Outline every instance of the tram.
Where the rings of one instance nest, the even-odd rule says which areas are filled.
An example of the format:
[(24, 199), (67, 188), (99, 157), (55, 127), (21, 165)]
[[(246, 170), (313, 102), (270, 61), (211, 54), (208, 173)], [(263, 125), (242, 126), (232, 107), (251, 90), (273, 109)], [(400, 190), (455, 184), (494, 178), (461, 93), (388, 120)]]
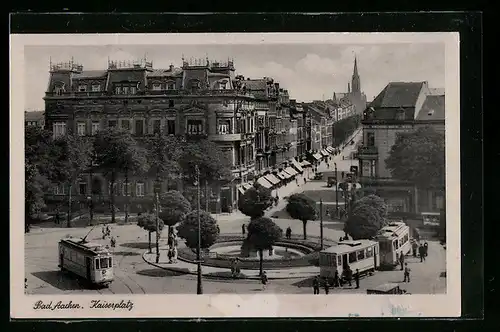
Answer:
[(399, 262), (399, 258), (401, 254), (405, 255), (409, 254), (411, 250), (410, 229), (404, 222), (392, 222), (380, 229), (375, 239), (379, 244), (380, 250), (380, 260), (381, 266), (396, 266)]
[(344, 272), (349, 266), (353, 274), (358, 269), (360, 274), (372, 273), (377, 269), (380, 263), (379, 256), (379, 245), (377, 242), (369, 240), (346, 240), (340, 242), (336, 245), (328, 248), (320, 252), (319, 256), (320, 276), (330, 279), (334, 277), (336, 270), (341, 278), (344, 274)]
[(97, 243), (87, 242), (85, 239), (75, 238), (60, 239), (59, 246), (59, 266), (62, 271), (67, 271), (77, 275), (87, 280), (92, 284), (107, 287), (114, 280), (113, 265), (113, 257), (110, 251), (104, 245)]

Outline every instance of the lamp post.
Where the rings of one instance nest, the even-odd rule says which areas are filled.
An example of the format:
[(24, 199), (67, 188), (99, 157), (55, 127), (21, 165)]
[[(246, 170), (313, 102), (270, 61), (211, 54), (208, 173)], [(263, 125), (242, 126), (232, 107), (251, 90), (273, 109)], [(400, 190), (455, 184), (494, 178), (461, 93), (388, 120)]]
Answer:
[(203, 294), (202, 287), (201, 261), (201, 234), (200, 205), (200, 173), (199, 168), (196, 164), (195, 169), (196, 175), (197, 197), (197, 222), (198, 230), (197, 253), (197, 294)]
[(157, 178), (154, 185), (155, 201), (155, 211), (156, 231), (156, 263), (159, 263), (160, 254), (159, 247), (159, 236), (160, 238), (159, 231), (160, 233), (159, 224), (159, 212), (160, 208), (159, 199), (159, 193), (161, 189), (161, 184), (158, 178)]
[(337, 219), (339, 215), (338, 202), (338, 179), (337, 166), (336, 162), (334, 162), (335, 176), (335, 188), (336, 194), (335, 192), (336, 200), (336, 209), (335, 207), (336, 213), (336, 215)]
[(321, 198), (320, 200), (320, 245), (321, 251), (323, 248), (323, 203)]
[(91, 196), (87, 196), (87, 203), (89, 211), (89, 225), (92, 225), (93, 217), (93, 211), (92, 202), (92, 198)]

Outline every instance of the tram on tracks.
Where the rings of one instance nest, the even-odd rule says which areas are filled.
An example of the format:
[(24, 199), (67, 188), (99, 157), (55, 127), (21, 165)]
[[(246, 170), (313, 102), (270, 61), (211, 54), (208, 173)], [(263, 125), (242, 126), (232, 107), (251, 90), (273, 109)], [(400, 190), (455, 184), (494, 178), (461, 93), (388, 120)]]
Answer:
[(380, 250), (380, 260), (381, 266), (396, 266), (399, 262), (399, 258), (401, 254), (405, 255), (409, 254), (411, 250), (410, 227), (403, 222), (392, 222), (380, 229), (375, 239), (379, 244)]

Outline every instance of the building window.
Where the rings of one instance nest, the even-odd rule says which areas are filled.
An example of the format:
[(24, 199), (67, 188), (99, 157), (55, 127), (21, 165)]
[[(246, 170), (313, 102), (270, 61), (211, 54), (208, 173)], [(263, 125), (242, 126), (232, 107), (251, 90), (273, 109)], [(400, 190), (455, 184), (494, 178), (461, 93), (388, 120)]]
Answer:
[(84, 122), (78, 122), (77, 125), (77, 132), (78, 136), (85, 136), (86, 134), (86, 123)]
[(118, 94), (122, 94), (122, 87), (120, 86), (116, 86), (115, 89), (115, 94), (120, 95)]
[(217, 130), (218, 134), (229, 134), (230, 132), (230, 120), (219, 120), (219, 122)]
[(399, 109), (396, 114), (396, 120), (402, 121), (405, 120), (405, 110), (403, 109)]
[(175, 90), (175, 83), (170, 83), (167, 85), (167, 89), (170, 90)]
[(53, 124), (53, 137), (56, 138), (66, 135), (66, 123), (64, 122), (56, 122), (54, 123)]
[(122, 94), (126, 94), (125, 95), (129, 93), (129, 87), (127, 86), (123, 86), (122, 89)]
[(134, 95), (135, 95), (137, 90), (136, 86), (131, 86), (129, 89), (129, 94)]
[(124, 182), (123, 184), (122, 182), (122, 189), (121, 187), (122, 191), (121, 189), (122, 193), (122, 196), (130, 196), (131, 191), (130, 190), (130, 183), (128, 183)]
[(65, 195), (66, 193), (66, 186), (65, 188), (64, 184), (60, 184), (53, 187), (53, 191), (54, 195)]
[(135, 134), (139, 136), (145, 135), (144, 134), (144, 121), (142, 120), (136, 120), (135, 123)]
[(203, 121), (201, 120), (187, 120), (187, 133), (190, 135), (199, 135), (204, 133), (203, 126)]
[(100, 90), (100, 85), (98, 84), (94, 84), (91, 86), (92, 92), (99, 92)]
[(169, 100), (168, 103), (169, 103), (169, 107), (174, 107), (174, 100)]
[(117, 126), (117, 121), (115, 120), (108, 120), (108, 126), (109, 128), (113, 128)]
[(54, 94), (59, 96), (63, 94), (65, 91), (64, 85), (55, 85), (54, 88)]
[(219, 89), (224, 90), (226, 89), (227, 85), (227, 83), (226, 82), (223, 82), (219, 83)]
[(167, 134), (171, 135), (175, 135), (176, 134), (175, 129), (175, 120), (167, 120)]
[(87, 193), (87, 183), (85, 182), (80, 182), (79, 185), (79, 195), (86, 195)]
[(126, 130), (130, 130), (130, 120), (121, 120), (121, 125), (122, 129)]
[(371, 132), (368, 132), (367, 135), (367, 146), (375, 146), (375, 133)]
[(94, 135), (96, 134), (99, 129), (100, 125), (100, 123), (98, 122), (92, 122), (91, 134)]
[(136, 183), (136, 196), (139, 197), (143, 197), (145, 193), (144, 188), (144, 183)]
[(155, 119), (154, 121), (153, 119), (153, 132), (154, 134), (162, 132), (161, 131), (161, 120), (159, 120)]
[(87, 90), (87, 85), (79, 85), (78, 91), (81, 92), (86, 92)]
[(162, 90), (162, 85), (159, 83), (154, 83), (153, 86), (153, 90), (157, 91)]
[[(117, 183), (114, 183), (113, 186), (113, 192), (115, 196), (117, 193)], [(108, 194), (111, 195), (111, 183), (109, 183), (108, 186)]]

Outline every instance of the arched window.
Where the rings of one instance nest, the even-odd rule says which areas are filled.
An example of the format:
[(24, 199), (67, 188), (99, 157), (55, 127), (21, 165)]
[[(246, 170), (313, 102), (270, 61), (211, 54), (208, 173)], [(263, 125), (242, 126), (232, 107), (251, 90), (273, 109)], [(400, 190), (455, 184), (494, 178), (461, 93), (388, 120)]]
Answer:
[(402, 108), (401, 108), (397, 110), (396, 115), (396, 120), (405, 120), (405, 110)]
[(62, 82), (55, 82), (54, 84), (53, 93), (58, 96), (63, 94), (65, 91), (65, 84)]

